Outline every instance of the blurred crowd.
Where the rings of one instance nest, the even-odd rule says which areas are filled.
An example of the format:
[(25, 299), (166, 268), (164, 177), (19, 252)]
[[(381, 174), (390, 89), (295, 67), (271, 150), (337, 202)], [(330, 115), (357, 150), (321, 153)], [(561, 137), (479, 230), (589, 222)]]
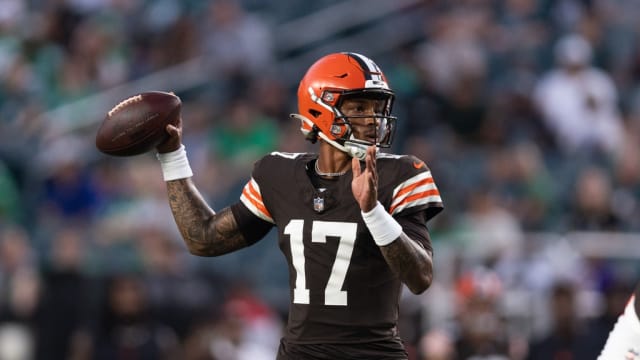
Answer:
[[(200, 56), (206, 60), (201, 76), (215, 80), (177, 93), (183, 99), (184, 139), (198, 187), (216, 210), (236, 201), (256, 159), (271, 151), (314, 151), (287, 114), (296, 111), (295, 84), (276, 64), (296, 54), (282, 52), (275, 30), (277, 25), (343, 1), (175, 0), (0, 0), (0, 269), (0, 359), (273, 359), (287, 311), (288, 295), (286, 266), (273, 234), (246, 250), (214, 259), (196, 258), (186, 252), (171, 216), (159, 167), (152, 153), (128, 159), (98, 155), (93, 143), (96, 126), (52, 135), (42, 114), (77, 100), (140, 79)], [(439, 186), (446, 210), (430, 224), (435, 251), (436, 272), (433, 287), (421, 296), (405, 295), (402, 300), (400, 328), (413, 360), (476, 359), (595, 359), (640, 274), (632, 237), (640, 231), (640, 54), (638, 21), (640, 9), (634, 0), (423, 0), (407, 9), (419, 18), (419, 37), (381, 52), (367, 54), (381, 66), (397, 94), (395, 112), (400, 122), (392, 152), (415, 154), (427, 162)], [(580, 233), (606, 244), (629, 235), (631, 239), (607, 254), (583, 251)], [(366, 43), (333, 51), (366, 51)], [(385, 21), (383, 17), (357, 26), (372, 27)], [(349, 14), (335, 14), (348, 22)]]

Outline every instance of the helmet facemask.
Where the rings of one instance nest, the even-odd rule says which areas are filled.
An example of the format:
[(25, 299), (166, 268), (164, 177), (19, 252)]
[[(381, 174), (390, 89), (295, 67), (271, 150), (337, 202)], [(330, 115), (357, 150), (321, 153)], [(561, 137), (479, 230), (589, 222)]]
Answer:
[[(340, 143), (351, 142), (367, 146), (375, 145), (376, 147), (387, 148), (391, 146), (395, 132), (397, 117), (390, 115), (394, 97), (392, 92), (382, 91), (378, 90), (374, 91), (368, 90), (357, 90), (355, 91), (343, 92), (334, 108), (336, 116), (332, 128), (332, 133)], [(382, 101), (380, 109), (375, 111), (374, 114), (354, 115), (345, 115), (342, 110), (344, 102), (349, 99), (353, 100), (364, 99)], [(374, 128), (369, 132), (365, 130), (365, 134), (371, 134), (368, 139), (360, 139), (355, 136), (352, 121), (355, 119), (371, 119), (375, 119), (371, 125)], [(334, 127), (339, 129), (344, 127), (346, 129), (340, 137), (340, 131), (333, 132)], [(363, 124), (357, 126), (367, 126)]]

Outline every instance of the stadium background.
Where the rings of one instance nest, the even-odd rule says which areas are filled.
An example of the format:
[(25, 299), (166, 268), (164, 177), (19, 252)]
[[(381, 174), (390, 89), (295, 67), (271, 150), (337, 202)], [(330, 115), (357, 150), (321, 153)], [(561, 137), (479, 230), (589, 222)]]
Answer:
[[(494, 351), (518, 360), (541, 349), (540, 339), (573, 342), (573, 359), (594, 358), (638, 278), (640, 194), (640, 52), (637, 20), (640, 10), (634, 0), (507, 0), (423, 1), (345, 0), (287, 1), (1, 0), (0, 7), (0, 359), (174, 358), (189, 359), (272, 359), (287, 309), (287, 273), (273, 234), (247, 250), (213, 259), (188, 256), (170, 215), (159, 167), (152, 154), (123, 159), (99, 155), (92, 144), (98, 123), (113, 104), (139, 91), (153, 90), (175, 91), (183, 100), (184, 138), (199, 188), (216, 210), (236, 200), (255, 160), (268, 151), (311, 151), (288, 114), (295, 111), (295, 88), (305, 69), (317, 58), (331, 51), (356, 51), (375, 59), (398, 94), (395, 112), (400, 119), (393, 152), (418, 154), (431, 167), (447, 209), (430, 226), (435, 247), (436, 276), (432, 288), (421, 296), (403, 296), (401, 330), (413, 359), (444, 359)], [(567, 116), (575, 122), (563, 133), (545, 116), (544, 105), (562, 112), (564, 101), (544, 103), (537, 91), (550, 71), (558, 71), (559, 41), (569, 34), (578, 34), (592, 46), (589, 64), (604, 71), (600, 80), (582, 86), (584, 103)], [(563, 55), (582, 57), (586, 52), (574, 42)], [(611, 126), (578, 136), (604, 121)], [(616, 92), (605, 90), (609, 80)]]

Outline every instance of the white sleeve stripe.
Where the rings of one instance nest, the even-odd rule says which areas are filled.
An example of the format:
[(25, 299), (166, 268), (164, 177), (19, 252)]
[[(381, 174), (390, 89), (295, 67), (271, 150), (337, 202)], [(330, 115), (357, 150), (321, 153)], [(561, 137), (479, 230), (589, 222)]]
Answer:
[(258, 183), (252, 178), (251, 178), (249, 182), (246, 184), (240, 197), (240, 199), (251, 212), (258, 217), (268, 222), (275, 223), (269, 213), (265, 213), (266, 207), (263, 202)]
[(394, 215), (398, 213), (407, 208), (432, 203), (441, 203), (442, 201), (440, 196), (438, 195), (432, 195), (434, 196), (430, 196), (422, 198), (417, 199), (406, 203), (394, 209), (391, 215)]
[(252, 187), (256, 190), (257, 193), (261, 194), (260, 192), (260, 188), (258, 184), (254, 179), (255, 178), (251, 178), (249, 182), (250, 182)]
[(396, 186), (393, 191), (392, 198), (395, 198), (398, 192), (399, 192), (405, 187), (415, 183), (426, 179), (431, 178), (431, 172), (429, 171), (425, 171), (427, 172), (422, 172), (412, 177)]
[(392, 202), (391, 207), (395, 206), (396, 204), (400, 203), (409, 196), (420, 193), (425, 191), (437, 189), (435, 183), (429, 183), (424, 185), (419, 186), (412, 190), (392, 199)]
[(255, 190), (258, 192), (258, 196), (257, 196), (252, 192), (250, 187), (248, 183), (245, 187), (245, 191), (243, 191), (243, 195), (248, 195), (249, 198), (253, 200), (260, 205), (264, 206), (263, 199), (262, 201), (261, 195), (257, 189)]
[(273, 219), (269, 216), (268, 216), (258, 209), (243, 193), (240, 198), (240, 199), (245, 206), (255, 215), (260, 218), (271, 223), (275, 223)]

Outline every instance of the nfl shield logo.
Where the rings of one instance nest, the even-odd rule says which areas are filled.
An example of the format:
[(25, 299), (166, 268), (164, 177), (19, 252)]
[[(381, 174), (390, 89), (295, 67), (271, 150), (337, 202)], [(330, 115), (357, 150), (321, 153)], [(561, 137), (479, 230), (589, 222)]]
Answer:
[(320, 197), (315, 197), (313, 200), (313, 207), (316, 212), (322, 212), (324, 209), (324, 199)]

